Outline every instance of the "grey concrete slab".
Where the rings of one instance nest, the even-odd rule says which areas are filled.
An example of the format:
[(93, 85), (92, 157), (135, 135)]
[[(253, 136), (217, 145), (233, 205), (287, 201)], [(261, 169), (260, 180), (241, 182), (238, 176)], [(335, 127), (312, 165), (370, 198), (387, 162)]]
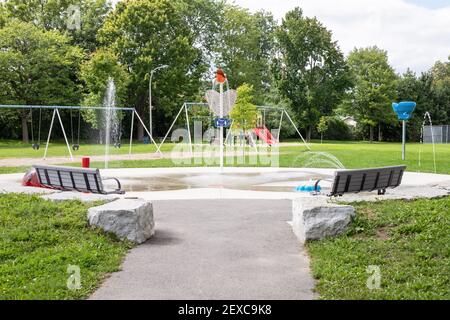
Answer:
[(56, 202), (71, 200), (76, 200), (87, 203), (92, 202), (101, 201), (110, 202), (118, 199), (121, 197), (118, 195), (113, 195), (115, 194), (107, 195), (99, 194), (87, 193), (72, 191), (66, 191), (40, 196), (44, 199), (49, 200)]
[(123, 264), (122, 271), (112, 274), (91, 297), (91, 299), (312, 299), (314, 283), (309, 270), (309, 262), (304, 248), (297, 240), (288, 222), (292, 215), (291, 201), (287, 200), (189, 200), (185, 201), (154, 201), (154, 211), (156, 226), (156, 233), (150, 240), (130, 251)]

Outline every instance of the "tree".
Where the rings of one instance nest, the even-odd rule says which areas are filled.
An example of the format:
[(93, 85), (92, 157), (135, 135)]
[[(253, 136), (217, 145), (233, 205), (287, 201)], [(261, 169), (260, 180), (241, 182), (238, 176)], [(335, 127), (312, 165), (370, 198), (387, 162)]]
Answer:
[[(408, 70), (398, 79), (397, 86), (397, 95), (399, 101), (415, 101), (417, 105), (412, 117), (408, 122), (407, 131), (408, 129), (408, 136), (417, 141), (420, 139), (421, 127), (423, 123), (424, 115), (427, 111), (436, 116), (436, 111), (435, 96), (432, 89), (432, 77), (430, 72), (425, 72), (418, 76), (410, 70)], [(390, 136), (394, 137), (398, 140), (401, 138), (400, 133), (400, 121), (395, 126), (395, 133), (391, 133)]]
[(0, 28), (1, 28), (5, 25), (7, 20), (7, 16), (6, 7), (5, 8), (4, 3), (0, 2)]
[(332, 34), (315, 18), (304, 17), (301, 8), (296, 8), (286, 14), (276, 34), (279, 45), (280, 56), (275, 62), (275, 73), (281, 95), (289, 100), (291, 109), (295, 112), (297, 117), (301, 122), (301, 127), (307, 128), (307, 140), (311, 138), (312, 129), (322, 115), (330, 114), (335, 107), (340, 103), (346, 89), (350, 87), (350, 81), (347, 67), (342, 53), (336, 43), (332, 39)]
[[(212, 65), (217, 61), (215, 61), (217, 53), (216, 51), (220, 44), (219, 34), (223, 23), (223, 15), (225, 6), (223, 1), (209, 0), (179, 0), (173, 2), (179, 12), (185, 24), (189, 26), (194, 38), (194, 45), (201, 50), (203, 58), (207, 65)], [(215, 69), (211, 68), (210, 72), (206, 76), (205, 80), (209, 82)]]
[[(200, 80), (207, 67), (202, 59), (202, 53), (200, 49), (195, 47), (195, 36), (183, 19), (179, 7), (169, 0), (138, 0), (117, 3), (115, 9), (108, 17), (98, 37), (103, 46), (109, 46), (131, 75), (128, 90), (129, 104), (134, 105), (141, 114), (147, 114), (149, 85), (148, 78), (150, 71), (161, 65), (168, 65), (167, 69), (161, 70), (153, 80), (153, 85), (158, 89), (153, 92), (152, 103), (155, 108), (154, 118), (155, 123), (166, 124), (170, 121), (183, 103), (198, 92), (200, 85)], [(159, 125), (153, 127), (157, 134), (163, 134), (167, 128)], [(138, 131), (139, 138), (143, 137), (143, 127), (139, 124)]]
[(254, 98), (253, 93), (253, 87), (247, 84), (243, 84), (237, 88), (237, 96), (236, 103), (234, 107), (230, 112), (230, 116), (233, 120), (233, 127), (242, 129), (244, 132), (251, 129), (255, 128), (256, 124), (257, 113), (257, 109), (253, 102)]
[[(106, 48), (101, 48), (92, 54), (90, 59), (84, 62), (81, 66), (80, 77), (85, 85), (86, 91), (84, 95), (82, 104), (86, 106), (97, 106), (101, 105), (104, 97), (109, 77), (113, 79), (116, 87), (116, 104), (123, 107), (126, 102), (127, 94), (126, 90), (129, 79), (129, 76), (126, 69), (120, 64), (116, 55)], [(98, 128), (98, 123), (101, 118), (101, 113), (90, 110), (83, 113), (84, 118), (96, 128)]]
[(369, 127), (369, 140), (373, 142), (374, 136), (374, 127), (379, 126), (379, 141), (382, 137), (381, 130), (381, 124), (394, 124), (396, 120), (395, 114), (392, 112), (391, 105), (396, 98), (397, 81), (397, 77), (392, 67), (389, 65), (387, 52), (374, 46), (374, 47), (359, 49), (355, 49), (348, 55), (348, 62), (354, 81), (354, 87), (349, 93), (343, 105), (348, 114), (354, 116), (357, 121), (361, 124)]
[[(71, 44), (77, 45), (89, 51), (94, 51), (98, 44), (96, 37), (97, 32), (103, 24), (106, 17), (111, 8), (111, 3), (107, 0), (6, 0), (4, 5), (6, 9), (6, 13), (9, 17), (18, 19), (24, 22), (28, 22), (48, 30), (57, 30), (71, 37)], [(78, 28), (76, 21), (78, 13), (77, 8), (79, 8), (80, 23)]]
[(328, 129), (328, 119), (326, 116), (322, 116), (320, 119), (318, 124), (317, 125), (317, 131), (320, 133), (321, 137), (321, 145), (323, 141), (323, 135)]
[(227, 74), (231, 87), (237, 87), (245, 83), (253, 85), (256, 98), (259, 104), (264, 102), (265, 94), (271, 82), (270, 65), (274, 50), (274, 32), (277, 27), (272, 15), (264, 12), (259, 12), (255, 14), (249, 13), (247, 9), (243, 9), (239, 7), (230, 5), (226, 5), (224, 10), (222, 26), (218, 35), (219, 39), (217, 50), (218, 56), (216, 64), (221, 65)]
[(448, 124), (450, 117), (450, 56), (448, 62), (436, 62), (430, 71), (430, 74), (432, 79), (431, 86), (435, 99), (435, 108), (429, 112), (435, 120), (435, 123)]
[[(75, 104), (79, 102), (79, 92), (73, 75), (77, 74), (79, 63), (83, 56), (79, 49), (69, 44), (69, 38), (55, 31), (45, 31), (31, 24), (17, 21), (11, 21), (4, 28), (0, 29), (0, 101), (4, 104), (25, 104), (29, 105), (50, 104)], [(21, 114), (22, 130), (22, 138), (24, 142), (28, 142), (28, 131), (27, 122), (29, 115), (29, 111), (23, 110)]]

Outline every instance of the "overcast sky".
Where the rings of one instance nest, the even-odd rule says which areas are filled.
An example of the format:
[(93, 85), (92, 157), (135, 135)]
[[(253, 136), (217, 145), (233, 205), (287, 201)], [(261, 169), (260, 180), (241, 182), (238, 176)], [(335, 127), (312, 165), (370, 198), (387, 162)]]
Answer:
[(417, 72), (426, 71), (438, 60), (445, 61), (450, 54), (450, 0), (233, 0), (227, 0), (254, 11), (262, 9), (272, 12), (276, 18), (281, 19), (286, 12), (297, 6), (301, 7), (307, 16), (316, 16), (327, 28), (332, 30), (334, 38), (346, 55), (355, 47), (363, 47), (375, 45), (388, 51), (390, 62), (398, 72), (404, 72), (408, 67)]

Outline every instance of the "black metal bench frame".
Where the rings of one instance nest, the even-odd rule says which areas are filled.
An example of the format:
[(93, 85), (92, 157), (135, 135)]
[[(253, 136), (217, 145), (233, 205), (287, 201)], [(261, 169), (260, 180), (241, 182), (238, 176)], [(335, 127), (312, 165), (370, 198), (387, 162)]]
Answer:
[[(389, 167), (349, 170), (337, 170), (334, 177), (331, 191), (327, 196), (341, 196), (346, 193), (357, 193), (366, 191), (371, 192), (377, 190), (379, 195), (384, 195), (387, 188), (397, 188), (401, 183), (404, 171), (406, 170), (406, 166), (391, 166)], [(316, 190), (320, 180), (316, 181)], [(344, 185), (340, 182), (345, 180)]]
[[(40, 165), (33, 165), (33, 167), (36, 171), (40, 184), (47, 187), (65, 191), (72, 191), (87, 192), (106, 195), (109, 194), (122, 194), (126, 193), (121, 189), (120, 181), (116, 178), (108, 178), (102, 179), (98, 169), (84, 168)], [(106, 181), (107, 180), (114, 180), (117, 182), (118, 188), (112, 191), (107, 191), (104, 189), (102, 181)]]

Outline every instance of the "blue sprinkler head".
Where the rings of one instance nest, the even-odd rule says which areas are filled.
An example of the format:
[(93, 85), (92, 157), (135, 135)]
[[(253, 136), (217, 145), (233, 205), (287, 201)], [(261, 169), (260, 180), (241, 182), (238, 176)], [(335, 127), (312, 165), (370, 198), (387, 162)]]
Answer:
[(303, 186), (298, 186), (296, 189), (296, 191), (301, 192), (319, 192), (321, 191), (321, 187), (319, 185), (316, 187), (313, 185), (305, 185)]
[(403, 121), (409, 120), (416, 106), (416, 102), (403, 101), (405, 102), (396, 103), (392, 103), (392, 107), (394, 111), (397, 115), (398, 116), (398, 120)]

